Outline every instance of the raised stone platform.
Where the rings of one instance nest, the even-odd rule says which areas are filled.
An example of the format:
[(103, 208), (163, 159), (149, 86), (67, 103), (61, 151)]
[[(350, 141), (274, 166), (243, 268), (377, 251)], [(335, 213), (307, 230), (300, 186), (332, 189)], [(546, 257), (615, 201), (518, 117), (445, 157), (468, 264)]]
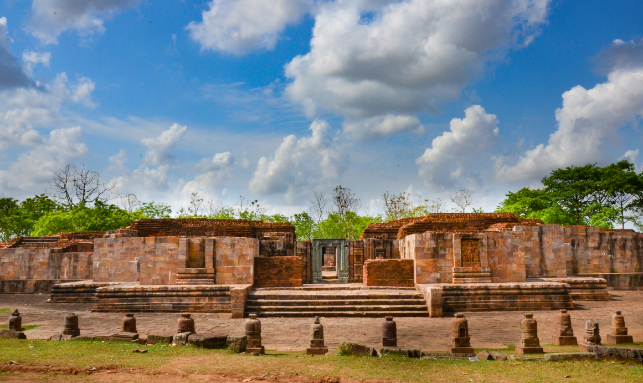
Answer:
[(220, 313), (230, 313), (235, 317), (243, 316), (243, 308), (250, 285), (117, 285), (115, 286), (101, 287), (96, 290), (97, 299), (92, 311), (97, 312), (197, 312)]
[(538, 282), (540, 281), (565, 283), (569, 285), (569, 293), (573, 301), (611, 301), (612, 299), (607, 290), (608, 285), (606, 280), (603, 278), (581, 277), (568, 277), (564, 278), (552, 278), (530, 279), (527, 281), (534, 282)]
[(504, 311), (519, 311), (573, 309), (574, 305), (568, 290), (569, 284), (555, 282), (525, 282), (521, 283), (434, 284), (418, 286), (425, 295), (432, 316), (442, 316), (442, 312)]
[(73, 282), (78, 280), (72, 279), (0, 279), (0, 294), (11, 294), (24, 293), (29, 294), (46, 293), (50, 293), (54, 285), (67, 282)]
[(96, 295), (96, 290), (101, 287), (119, 285), (119, 283), (109, 282), (78, 281), (78, 282), (61, 283), (53, 286), (51, 290), (51, 297), (49, 301), (51, 303), (75, 303), (94, 302), (97, 300)]

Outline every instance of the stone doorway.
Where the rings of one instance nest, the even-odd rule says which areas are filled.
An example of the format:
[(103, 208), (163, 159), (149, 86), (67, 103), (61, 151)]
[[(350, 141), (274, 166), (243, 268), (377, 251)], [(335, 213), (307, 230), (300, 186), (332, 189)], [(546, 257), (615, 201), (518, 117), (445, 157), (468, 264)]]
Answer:
[(336, 272), (336, 278), (338, 283), (348, 283), (349, 275), (348, 248), (348, 239), (314, 239), (312, 242), (312, 275), (313, 283), (324, 283), (325, 279), (329, 281), (333, 280)]

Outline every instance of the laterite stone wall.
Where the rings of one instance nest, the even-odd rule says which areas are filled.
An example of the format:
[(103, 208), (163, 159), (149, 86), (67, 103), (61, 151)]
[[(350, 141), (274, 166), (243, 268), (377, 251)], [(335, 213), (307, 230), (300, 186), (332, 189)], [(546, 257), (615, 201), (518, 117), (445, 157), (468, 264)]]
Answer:
[(295, 287), (302, 286), (302, 279), (303, 263), (301, 257), (258, 257), (254, 259), (255, 264), (254, 287)]
[(409, 259), (387, 259), (383, 260), (377, 259), (371, 259), (364, 263), (363, 279), (365, 286), (383, 286), (406, 287), (414, 287), (414, 261)]

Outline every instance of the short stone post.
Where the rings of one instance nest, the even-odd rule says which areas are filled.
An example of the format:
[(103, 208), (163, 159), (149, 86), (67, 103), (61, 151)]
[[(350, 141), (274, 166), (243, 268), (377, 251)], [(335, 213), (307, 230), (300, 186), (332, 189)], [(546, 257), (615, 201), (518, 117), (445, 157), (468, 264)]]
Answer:
[(607, 334), (607, 343), (612, 344), (633, 343), (633, 337), (630, 335), (628, 335), (628, 329), (625, 325), (624, 317), (621, 315), (621, 311), (616, 311), (612, 318), (612, 324), (611, 333)]
[(593, 320), (588, 320), (585, 325), (584, 331), (585, 331), (583, 342), (579, 344), (579, 350), (582, 352), (594, 352), (594, 346), (601, 346), (601, 339), (599, 327), (599, 323)]
[(474, 353), (474, 349), (470, 346), (470, 337), (468, 331), (468, 322), (464, 315), (460, 313), (455, 315), (455, 318), (451, 322), (451, 332), (452, 344), (448, 346), (449, 352), (452, 353), (465, 353), (469, 354)]
[(382, 324), (382, 341), (383, 347), (397, 347), (397, 341), (396, 322), (394, 321), (392, 316), (386, 316), (385, 320)]
[(122, 332), (129, 333), (137, 333), (136, 324), (136, 318), (134, 318), (134, 314), (132, 313), (127, 313), (124, 319), (123, 318), (122, 328)]
[(529, 313), (525, 313), (521, 325), (521, 343), (515, 347), (515, 354), (528, 354), (543, 353), (543, 348), (540, 346), (537, 331), (537, 321), (533, 318), (533, 314)]
[(14, 331), (21, 332), (22, 330), (22, 318), (19, 313), (17, 309), (16, 308), (9, 319), (8, 329)]
[(125, 317), (123, 318), (121, 332), (111, 335), (109, 339), (111, 341), (130, 341), (137, 340), (139, 337), (137, 333), (136, 324), (136, 319), (132, 313), (127, 313)]
[(571, 322), (571, 316), (567, 312), (567, 310), (560, 310), (557, 320), (557, 326), (556, 335), (554, 335), (552, 340), (552, 344), (557, 345), (577, 345), (577, 339), (574, 335)]
[(323, 326), (320, 322), (320, 319), (317, 315), (314, 319), (314, 323), (311, 327), (311, 335), (310, 346), (307, 350), (307, 354), (312, 355), (322, 355), (328, 353), (328, 348), (324, 344), (324, 337)]
[(62, 334), (65, 335), (69, 335), (75, 337), (80, 335), (79, 323), (78, 316), (74, 313), (70, 313), (65, 316), (64, 324), (64, 328)]
[(177, 333), (196, 333), (195, 328), (195, 323), (193, 318), (191, 318), (191, 314), (187, 313), (182, 313), (177, 323)]
[(261, 322), (257, 318), (257, 314), (249, 314), (249, 318), (246, 320), (245, 327), (245, 332), (247, 339), (248, 344), (246, 348), (246, 352), (250, 353), (265, 354), (265, 349), (262, 344), (261, 331)]

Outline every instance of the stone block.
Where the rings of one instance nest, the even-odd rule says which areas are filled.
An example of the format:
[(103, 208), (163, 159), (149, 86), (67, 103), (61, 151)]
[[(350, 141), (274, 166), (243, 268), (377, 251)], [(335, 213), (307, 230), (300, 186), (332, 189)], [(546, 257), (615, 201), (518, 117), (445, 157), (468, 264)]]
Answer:
[(214, 349), (225, 348), (227, 345), (227, 335), (203, 333), (189, 335), (188, 340), (188, 344), (197, 347), (203, 348)]
[(576, 360), (598, 360), (598, 357), (596, 353), (588, 352), (582, 352), (578, 353), (551, 353), (545, 354), (544, 359), (547, 361)]
[(515, 348), (515, 352), (517, 355), (530, 354), (540, 354), (544, 353), (543, 348), (541, 347), (530, 347), (516, 346)]
[(194, 334), (189, 332), (188, 332), (184, 332), (182, 333), (178, 333), (173, 336), (172, 344), (173, 343), (179, 345), (187, 345), (189, 340), (190, 335)]
[(173, 342), (173, 336), (171, 335), (166, 336), (164, 335), (157, 335), (151, 334), (147, 336), (147, 343), (150, 344), (169, 344)]
[(0, 332), (0, 338), (11, 339), (27, 339), (26, 335), (21, 331), (17, 331), (5, 329), (1, 329)]
[(474, 349), (471, 347), (458, 347), (448, 346), (448, 352), (454, 354), (474, 354)]
[(577, 338), (573, 336), (558, 336), (554, 335), (552, 339), (552, 344), (555, 345), (562, 345), (560, 346), (569, 345), (578, 345)]
[(346, 341), (342, 341), (338, 347), (341, 355), (349, 355), (351, 354), (365, 356), (377, 356), (378, 354), (375, 348)]
[(480, 360), (486, 360), (503, 361), (508, 359), (507, 355), (499, 353), (493, 352), (491, 352), (487, 350), (484, 350), (477, 354), (477, 358)]
[(138, 339), (140, 336), (136, 333), (123, 332), (119, 332), (119, 333), (114, 334), (109, 337), (109, 341), (125, 341), (130, 342)]
[(328, 348), (326, 347), (310, 347), (312, 348), (307, 348), (306, 353), (309, 355), (324, 355), (328, 352)]
[(607, 339), (606, 343), (609, 344), (619, 344), (634, 343), (633, 338), (631, 335), (621, 335), (607, 334)]
[(239, 353), (245, 352), (247, 347), (247, 337), (245, 336), (234, 337), (228, 336), (226, 340), (226, 345), (231, 348), (234, 352)]

